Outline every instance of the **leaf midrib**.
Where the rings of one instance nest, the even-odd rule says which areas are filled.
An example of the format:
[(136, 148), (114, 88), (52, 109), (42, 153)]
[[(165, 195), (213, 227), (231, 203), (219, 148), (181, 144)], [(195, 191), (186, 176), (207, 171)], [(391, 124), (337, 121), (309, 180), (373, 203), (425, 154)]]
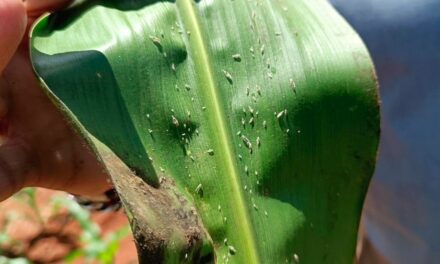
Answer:
[(205, 67), (199, 67), (204, 71), (198, 78), (205, 78), (207, 85), (204, 87), (210, 96), (207, 97), (213, 107), (211, 111), (218, 132), (221, 143), (219, 146), (223, 150), (219, 152), (224, 154), (223, 164), (226, 169), (229, 180), (231, 184), (232, 193), (231, 201), (233, 201), (237, 212), (236, 217), (240, 220), (236, 221), (239, 226), (238, 230), (242, 230), (242, 239), (245, 243), (245, 251), (244, 253), (247, 257), (247, 263), (260, 263), (250, 220), (241, 190), (238, 170), (234, 161), (232, 148), (230, 144), (231, 140), (227, 131), (227, 123), (225, 120), (225, 115), (222, 110), (218, 88), (215, 84), (211, 61), (210, 61), (205, 43), (201, 33), (201, 25), (197, 18), (196, 12), (192, 0), (176, 0), (177, 11), (181, 18), (184, 27), (190, 31), (193, 45), (190, 45), (190, 49), (196, 52), (198, 56), (193, 58), (195, 66), (202, 65)]

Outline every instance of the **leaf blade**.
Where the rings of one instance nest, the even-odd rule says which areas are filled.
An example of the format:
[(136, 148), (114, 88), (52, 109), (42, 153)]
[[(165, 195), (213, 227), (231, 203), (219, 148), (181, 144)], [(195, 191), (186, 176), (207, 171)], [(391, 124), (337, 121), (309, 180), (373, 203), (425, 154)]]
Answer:
[[(321, 263), (327, 258), (336, 263), (350, 263), (353, 256), (356, 232), (362, 202), (372, 171), (377, 143), (378, 112), (373, 69), (367, 52), (357, 37), (324, 1), (292, 2), (201, 1), (193, 6), (189, 1), (178, 1), (183, 10), (172, 3), (154, 3), (150, 1), (138, 1), (140, 6), (126, 10), (123, 3), (100, 4), (81, 10), (82, 17), (61, 30), (48, 26), (52, 36), (44, 40), (43, 29), (33, 38), (34, 47), (49, 51), (54, 48), (54, 55), (68, 51), (83, 52), (66, 58), (72, 69), (49, 73), (50, 66), (62, 67), (66, 60), (59, 63), (34, 51), (37, 72), (74, 113), (90, 132), (110, 147), (128, 165), (139, 170), (150, 183), (163, 176), (173, 178), (181, 192), (195, 203), (213, 240), (218, 261), (233, 248), (235, 253), (231, 260), (237, 262), (275, 262), (294, 261), (294, 254), (306, 263)], [(99, 99), (105, 92), (82, 89), (82, 97), (93, 97), (91, 102), (77, 96), (79, 85), (70, 85), (63, 78), (84, 80), (87, 87), (113, 88), (114, 100)], [(95, 25), (102, 33), (96, 38), (84, 31), (88, 23)], [(83, 65), (104, 65), (88, 69), (93, 75), (74, 75)], [(106, 108), (106, 102), (112, 102), (110, 109), (123, 109), (122, 113), (91, 112)], [(190, 16), (193, 21), (181, 23), (179, 16)], [(73, 44), (61, 40), (61, 31)], [(88, 119), (92, 114), (101, 128)], [(233, 54), (240, 54), (241, 61), (234, 61)], [(163, 24), (180, 32), (165, 30)], [(248, 145), (253, 145), (254, 153), (250, 155)], [(114, 46), (108, 48), (109, 36)], [(230, 245), (222, 244), (226, 236)], [(353, 180), (350, 174), (361, 175)], [(81, 59), (75, 65), (75, 55)], [(239, 130), (243, 137), (234, 136)], [(134, 155), (124, 153), (136, 150)], [(154, 161), (147, 166), (149, 157)], [(76, 35), (82, 31), (83, 39)], [(124, 34), (115, 36), (112, 31)], [(208, 153), (212, 147), (214, 155)]]
[(200, 74), (200, 82), (207, 84), (204, 90), (207, 94), (204, 98), (209, 98), (208, 105), (212, 107), (212, 111), (214, 116), (211, 126), (218, 128), (220, 141), (219, 145), (220, 149), (221, 157), (226, 156), (221, 162), (227, 169), (229, 181), (231, 186), (234, 204), (230, 206), (236, 207), (237, 217), (236, 224), (243, 233), (240, 237), (241, 239), (240, 244), (245, 245), (243, 250), (249, 257), (246, 259), (251, 263), (260, 263), (259, 259), (256, 253), (256, 247), (254, 244), (255, 239), (251, 230), (249, 218), (247, 211), (245, 208), (239, 181), (238, 170), (232, 154), (233, 151), (230, 145), (230, 133), (225, 120), (225, 115), (221, 107), (220, 99), (213, 75), (212, 68), (205, 45), (206, 45), (201, 33), (200, 24), (197, 19), (192, 0), (178, 1), (176, 6), (178, 11), (181, 16), (183, 23), (192, 34), (190, 49), (194, 55), (196, 51), (199, 59), (195, 59), (195, 67), (203, 74)]

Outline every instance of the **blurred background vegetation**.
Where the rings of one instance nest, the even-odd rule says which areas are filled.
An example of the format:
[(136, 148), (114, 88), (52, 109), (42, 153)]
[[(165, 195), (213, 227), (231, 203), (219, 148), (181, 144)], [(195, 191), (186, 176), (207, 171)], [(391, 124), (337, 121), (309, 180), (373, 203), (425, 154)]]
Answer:
[[(38, 188), (26, 188), (8, 200), (0, 204), (0, 264), (56, 263), (137, 263), (134, 247), (128, 222), (122, 212), (90, 212), (79, 205), (67, 194)], [(121, 252), (121, 243), (127, 244)], [(121, 255), (117, 262), (116, 259), (117, 255)]]

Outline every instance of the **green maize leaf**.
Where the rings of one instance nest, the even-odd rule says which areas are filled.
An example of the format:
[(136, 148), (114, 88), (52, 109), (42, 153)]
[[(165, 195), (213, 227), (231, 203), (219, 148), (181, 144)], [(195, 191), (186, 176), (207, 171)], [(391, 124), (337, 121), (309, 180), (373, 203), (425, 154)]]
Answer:
[(353, 263), (357, 231), (364, 198), (374, 168), (379, 135), (379, 108), (374, 68), (366, 48), (356, 34), (325, 0), (246, 0), (163, 1), (143, 0), (111, 1), (97, 0), (82, 2), (68, 9), (45, 17), (38, 22), (32, 31), (31, 54), (35, 70), (50, 97), (88, 142), (112, 177), (125, 205), (137, 243), (141, 263), (202, 263), (206, 262), (255, 263)]

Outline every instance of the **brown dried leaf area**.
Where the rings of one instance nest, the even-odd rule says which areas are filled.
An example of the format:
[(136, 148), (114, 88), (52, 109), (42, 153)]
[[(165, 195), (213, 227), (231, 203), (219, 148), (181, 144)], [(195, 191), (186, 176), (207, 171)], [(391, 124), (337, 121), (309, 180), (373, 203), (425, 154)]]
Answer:
[(171, 179), (164, 174), (159, 176), (159, 187), (154, 187), (148, 184), (138, 177), (121, 161), (110, 151), (104, 147), (98, 146), (98, 151), (104, 163), (110, 174), (127, 212), (130, 220), (138, 251), (140, 263), (163, 263), (167, 262), (184, 263), (212, 263), (215, 258), (211, 239), (193, 205), (182, 193)]
[[(83, 231), (81, 226), (69, 213), (66, 209), (60, 208), (55, 210), (51, 202), (54, 197), (66, 196), (65, 193), (39, 188), (37, 188), (35, 200), (38, 211), (26, 202), (17, 197), (13, 197), (3, 202), (0, 206), (0, 235), (7, 235), (8, 239), (4, 243), (0, 243), (0, 255), (10, 258), (24, 258), (35, 264), (44, 263), (66, 263), (66, 257), (72, 252), (79, 249), (85, 248), (79, 237)], [(102, 237), (127, 225), (128, 221), (124, 213), (121, 211), (117, 212), (93, 212), (90, 219), (99, 226)], [(137, 259), (135, 246), (131, 234), (120, 240), (119, 249), (112, 262), (124, 264), (138, 263)], [(73, 263), (85, 263), (84, 255), (74, 260)], [(90, 263), (100, 263), (95, 260)]]

